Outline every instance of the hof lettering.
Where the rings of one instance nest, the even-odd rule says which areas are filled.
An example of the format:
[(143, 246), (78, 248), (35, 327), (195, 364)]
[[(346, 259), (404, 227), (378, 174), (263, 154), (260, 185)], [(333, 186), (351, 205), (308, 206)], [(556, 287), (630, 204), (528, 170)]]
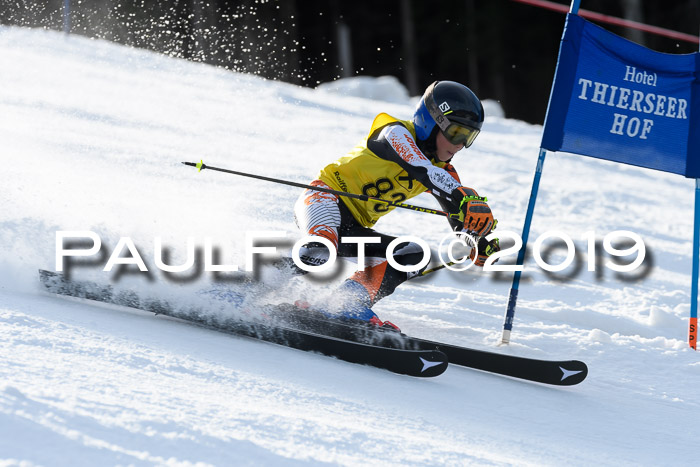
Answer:
[[(577, 81), (580, 87), (579, 100), (589, 100), (594, 103), (629, 111), (649, 115), (650, 118), (632, 116), (622, 113), (614, 112), (610, 133), (634, 138), (647, 139), (654, 125), (654, 116), (676, 119), (687, 119), (688, 100), (667, 96), (651, 92), (644, 92), (614, 85), (581, 78)], [(632, 66), (627, 66), (622, 80), (657, 87), (658, 74), (644, 71), (638, 71)]]

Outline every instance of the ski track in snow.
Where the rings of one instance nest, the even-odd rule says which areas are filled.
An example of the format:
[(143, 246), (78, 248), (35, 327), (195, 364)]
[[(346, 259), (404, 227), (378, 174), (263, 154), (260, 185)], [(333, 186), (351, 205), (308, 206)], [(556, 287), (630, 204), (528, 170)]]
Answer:
[[(171, 249), (173, 265), (183, 263), (186, 237), (211, 237), (225, 262), (243, 265), (246, 231), (286, 231), (290, 245), (298, 236), (291, 213), (297, 189), (181, 166), (180, 161), (191, 161), (307, 183), (324, 164), (342, 155), (365, 135), (374, 116), (383, 110), (402, 119), (412, 115), (412, 105), (383, 102), (296, 87), (102, 42), (45, 31), (0, 27), (0, 134), (5, 161), (0, 196), (0, 465), (294, 465), (298, 464), (525, 465), (669, 465), (687, 463), (700, 411), (696, 397), (700, 381), (700, 359), (686, 346), (691, 260), (693, 182), (676, 176), (565, 154), (548, 154), (529, 242), (548, 230), (560, 230), (572, 236), (584, 267), (569, 280), (545, 274), (529, 259), (523, 277), (511, 345), (498, 347), (510, 275), (441, 272), (407, 284), (375, 307), (378, 314), (418, 337), (536, 358), (573, 358), (587, 361), (591, 374), (579, 387), (553, 388), (455, 367), (438, 378), (422, 380), (221, 333), (139, 311), (54, 297), (39, 291), (36, 269), (54, 269), (56, 230), (92, 230), (99, 234), (109, 254), (121, 236), (131, 236), (148, 265), (153, 265), (154, 236)], [(453, 161), (464, 182), (488, 197), (502, 230), (521, 232), (542, 127), (502, 118), (488, 118), (477, 142)], [(642, 236), (648, 249), (649, 274), (636, 281), (623, 280), (608, 269), (587, 272), (584, 232), (595, 231), (598, 239), (615, 230), (630, 230)], [(416, 234), (436, 247), (448, 228), (443, 220), (411, 212), (395, 212), (376, 227), (387, 234)], [(208, 285), (209, 276), (181, 284), (169, 282), (156, 270), (147, 281), (143, 274), (124, 278), (119, 284), (185, 303)], [(325, 297), (343, 276), (337, 274), (326, 280), (296, 279), (282, 286), (278, 276), (262, 277), (264, 285), (278, 287), (267, 301)], [(114, 277), (101, 271), (105, 259), (76, 272), (105, 283)], [(421, 195), (412, 202), (435, 208), (434, 199)]]

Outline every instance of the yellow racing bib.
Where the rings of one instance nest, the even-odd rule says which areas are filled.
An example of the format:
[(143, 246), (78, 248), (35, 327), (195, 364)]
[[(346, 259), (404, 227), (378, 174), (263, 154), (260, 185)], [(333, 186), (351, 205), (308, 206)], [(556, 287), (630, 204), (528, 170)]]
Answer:
[[(399, 203), (425, 192), (427, 188), (411, 176), (397, 163), (378, 156), (367, 147), (367, 141), (374, 132), (391, 123), (398, 122), (405, 125), (415, 140), (416, 136), (413, 122), (408, 120), (399, 120), (382, 112), (375, 118), (368, 136), (346, 155), (322, 169), (318, 178), (335, 190), (369, 196)], [(340, 197), (360, 225), (370, 228), (373, 227), (380, 217), (396, 208), (373, 200), (365, 201), (344, 197)], [(447, 164), (443, 162), (432, 164), (441, 168)]]

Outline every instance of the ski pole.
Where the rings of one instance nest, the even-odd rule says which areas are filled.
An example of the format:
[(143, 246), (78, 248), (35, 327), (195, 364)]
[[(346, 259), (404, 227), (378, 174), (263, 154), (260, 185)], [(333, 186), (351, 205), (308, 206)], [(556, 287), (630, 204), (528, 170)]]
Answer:
[[(462, 258), (445, 263), (441, 257), (442, 264), (426, 270), (419, 274), (415, 276), (411, 277), (411, 279), (419, 277), (422, 277), (440, 270), (463, 262), (470, 256), (465, 254)], [(466, 242), (469, 246), (473, 248), (477, 245), (479, 236), (478, 238), (466, 233), (461, 234), (465, 237)]]
[(435, 272), (445, 268), (446, 267), (452, 266), (460, 262), (465, 258), (461, 258), (463, 259), (459, 261), (453, 261), (446, 263), (444, 263), (438, 266), (428, 269), (424, 271), (418, 275), (412, 277), (412, 278), (423, 277), (427, 275)]
[(459, 219), (459, 214), (451, 214), (447, 212), (413, 205), (390, 201), (375, 197), (351, 193), (320, 187), (279, 179), (221, 168), (209, 166), (200, 161), (200, 163), (188, 162), (181, 162), (185, 165), (195, 167), (200, 171), (205, 169), (267, 181), (280, 184), (322, 192), (328, 193), (364, 201), (374, 201), (382, 203), (388, 206), (397, 207), (430, 214), (438, 215), (449, 218)]

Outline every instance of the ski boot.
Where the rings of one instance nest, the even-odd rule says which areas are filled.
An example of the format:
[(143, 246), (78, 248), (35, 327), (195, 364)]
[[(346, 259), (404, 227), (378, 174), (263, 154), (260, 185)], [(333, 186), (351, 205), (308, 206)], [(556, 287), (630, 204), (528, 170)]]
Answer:
[(329, 309), (315, 307), (303, 300), (298, 300), (294, 303), (298, 308), (310, 310), (321, 313), (328, 318), (337, 319), (354, 324), (364, 323), (370, 326), (394, 331), (401, 332), (399, 327), (389, 321), (382, 321), (369, 306), (371, 302), (368, 294), (365, 288), (360, 284), (352, 280), (347, 280), (338, 287), (339, 296), (343, 298), (341, 303), (332, 308), (340, 311), (334, 312)]

